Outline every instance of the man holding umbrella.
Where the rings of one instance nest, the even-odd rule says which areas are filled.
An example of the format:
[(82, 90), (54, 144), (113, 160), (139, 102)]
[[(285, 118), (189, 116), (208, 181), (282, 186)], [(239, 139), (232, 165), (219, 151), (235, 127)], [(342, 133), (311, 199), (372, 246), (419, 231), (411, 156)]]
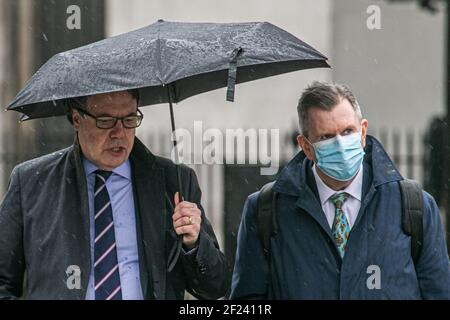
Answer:
[[(135, 128), (140, 125), (143, 117), (139, 109), (139, 93), (136, 89), (67, 100), (68, 116), (76, 132), (75, 142), (71, 147), (18, 165), (12, 172), (9, 187), (0, 207), (0, 298), (59, 299), (184, 299), (185, 289), (198, 298), (215, 299), (225, 295), (228, 283), (228, 270), (224, 255), (220, 251), (213, 231), (200, 204), (201, 193), (194, 171), (185, 166), (180, 166), (182, 191), (178, 189), (175, 165), (172, 161), (153, 155), (135, 136)], [(172, 255), (180, 235), (183, 239), (180, 256)], [(181, 200), (177, 191), (181, 191), (186, 201)]]

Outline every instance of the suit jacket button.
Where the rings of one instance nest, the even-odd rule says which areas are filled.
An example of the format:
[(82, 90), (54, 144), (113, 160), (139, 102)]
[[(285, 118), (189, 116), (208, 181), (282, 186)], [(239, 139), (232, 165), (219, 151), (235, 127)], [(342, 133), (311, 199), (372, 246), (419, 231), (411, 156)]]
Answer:
[(207, 267), (205, 265), (201, 264), (199, 264), (199, 270), (201, 274), (202, 274), (206, 273), (207, 269)]

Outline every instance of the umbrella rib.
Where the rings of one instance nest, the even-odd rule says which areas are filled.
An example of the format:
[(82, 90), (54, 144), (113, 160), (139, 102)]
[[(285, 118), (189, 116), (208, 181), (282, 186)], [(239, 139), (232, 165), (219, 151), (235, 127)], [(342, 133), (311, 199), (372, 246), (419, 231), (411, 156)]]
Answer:
[(165, 85), (164, 81), (161, 78), (162, 71), (161, 60), (161, 40), (160, 31), (161, 25), (160, 21), (158, 21), (159, 25), (158, 24), (157, 39), (156, 61), (157, 63), (157, 77), (163, 86), (164, 85)]

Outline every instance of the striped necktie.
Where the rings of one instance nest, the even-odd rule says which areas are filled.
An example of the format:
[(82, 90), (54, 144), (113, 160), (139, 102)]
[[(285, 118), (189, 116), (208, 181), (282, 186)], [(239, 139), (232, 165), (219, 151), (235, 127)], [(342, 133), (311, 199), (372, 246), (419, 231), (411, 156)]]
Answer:
[(106, 186), (106, 181), (110, 176), (112, 172), (108, 171), (97, 170), (95, 173), (96, 174), (94, 194), (94, 219), (95, 229), (94, 252), (94, 268), (95, 290), (95, 300), (121, 300), (122, 296), (115, 239), (114, 224), (110, 198)]
[(330, 197), (331, 201), (335, 204), (335, 217), (333, 222), (332, 231), (336, 246), (338, 250), (342, 259), (344, 256), (347, 242), (350, 231), (350, 226), (346, 217), (345, 213), (342, 208), (343, 205), (350, 195), (344, 192), (342, 193), (336, 194)]

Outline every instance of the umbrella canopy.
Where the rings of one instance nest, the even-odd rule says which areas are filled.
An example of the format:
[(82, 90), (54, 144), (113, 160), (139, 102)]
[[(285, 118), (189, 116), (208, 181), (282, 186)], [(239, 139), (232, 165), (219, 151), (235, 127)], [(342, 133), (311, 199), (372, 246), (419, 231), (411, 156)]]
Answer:
[(237, 23), (185, 23), (160, 21), (140, 29), (57, 54), (41, 67), (7, 107), (7, 110), (13, 110), (23, 113), (22, 120), (65, 115), (64, 99), (136, 88), (140, 88), (142, 106), (168, 102), (178, 102), (191, 96), (223, 87), (228, 86), (227, 99), (233, 102), (234, 84), (308, 68), (329, 67), (325, 56), (291, 34), (267, 22)]

